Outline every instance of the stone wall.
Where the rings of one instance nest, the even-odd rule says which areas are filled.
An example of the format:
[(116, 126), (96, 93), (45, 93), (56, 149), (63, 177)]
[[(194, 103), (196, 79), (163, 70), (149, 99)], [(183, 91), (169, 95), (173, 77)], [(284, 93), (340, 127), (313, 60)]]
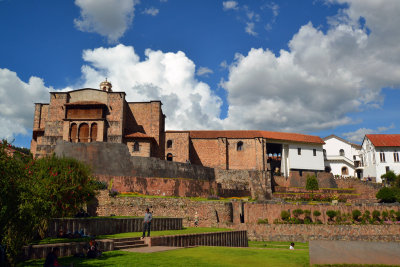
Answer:
[(119, 192), (137, 192), (145, 195), (162, 196), (200, 197), (204, 197), (206, 198), (214, 194), (218, 191), (217, 183), (214, 181), (200, 180), (181, 178), (156, 178), (152, 177), (142, 178), (143, 177), (121, 176), (96, 175), (98, 180), (106, 182)]
[[(316, 210), (320, 211), (321, 215), (317, 218), (324, 223), (328, 223), (328, 217), (326, 214), (326, 210), (332, 210), (339, 211), (343, 214), (352, 212), (352, 210), (357, 209), (364, 213), (365, 210), (369, 210), (372, 215), (373, 210), (377, 210), (381, 212), (385, 210), (389, 211), (392, 209), (396, 211), (400, 211), (400, 205), (372, 205), (374, 204), (355, 206), (350, 206), (342, 204), (333, 206), (331, 205), (306, 205), (308, 204), (301, 205), (286, 203), (266, 204), (268, 203), (250, 203), (232, 202), (233, 206), (233, 222), (236, 224), (240, 223), (241, 213), (245, 223), (257, 223), (258, 220), (267, 218), (270, 224), (276, 219), (280, 219), (280, 215), (283, 210), (292, 211), (297, 209), (310, 210), (311, 214)], [(314, 220), (313, 215), (312, 218)]]
[(310, 240), (343, 240), (374, 241), (393, 241), (400, 242), (400, 225), (299, 225), (277, 224), (268, 225), (262, 224), (238, 224), (232, 227), (237, 230), (247, 230), (249, 239), (259, 241), (281, 241), (306, 242)]
[(354, 188), (356, 192), (356, 193), (360, 194), (359, 199), (367, 200), (371, 200), (376, 203), (376, 195), (378, 191), (382, 188), (382, 184), (360, 181), (361, 180), (355, 178), (353, 179), (337, 179), (335, 180), (338, 185), (339, 188)]
[(98, 203), (88, 209), (93, 210), (90, 215), (109, 216), (112, 214), (119, 216), (144, 216), (145, 210), (147, 207), (153, 212), (153, 216), (160, 217), (170, 217), (183, 218), (183, 224), (185, 227), (194, 226), (194, 218), (197, 211), (200, 227), (223, 227), (232, 222), (232, 206), (230, 202), (216, 201), (197, 201), (181, 198), (151, 198), (129, 197), (109, 197), (108, 192), (104, 190), (97, 196)]
[(237, 247), (248, 247), (248, 243), (247, 230), (239, 231), (216, 232), (212, 233), (192, 234), (180, 235), (151, 237), (151, 246), (167, 246), (178, 247), (201, 246), (214, 246)]
[[(339, 211), (343, 214), (352, 212), (352, 210), (357, 209), (364, 213), (365, 209), (372, 213), (375, 209), (381, 212), (393, 210), (400, 211), (400, 205), (391, 204), (383, 205), (372, 204), (348, 206), (340, 203), (339, 205), (301, 205), (286, 203), (260, 203), (233, 201), (229, 202), (221, 201), (198, 201), (182, 198), (157, 198), (121, 197), (111, 198), (106, 191), (102, 191), (98, 197), (98, 205), (95, 209), (98, 216), (108, 216), (111, 214), (122, 216), (142, 216), (146, 207), (151, 207), (155, 216), (179, 217), (183, 218), (183, 224), (185, 227), (194, 225), (194, 218), (196, 211), (198, 214), (200, 226), (208, 227), (213, 226), (223, 226), (233, 224), (248, 223), (253, 224), (257, 223), (259, 219), (268, 219), (269, 223), (273, 223), (274, 219), (280, 219), (280, 215), (283, 210), (292, 211), (297, 209), (308, 210), (312, 213), (316, 210), (320, 211), (321, 215), (317, 218), (324, 223), (328, 222), (327, 210), (334, 210)], [(311, 217), (314, 221), (314, 216)]]
[[(83, 229), (85, 235), (103, 235), (130, 232), (141, 232), (143, 229), (143, 218), (77, 218), (61, 218), (59, 219), (54, 219), (50, 221), (48, 228), (47, 236), (52, 237), (56, 237), (60, 229), (63, 229), (64, 233), (79, 231)], [(153, 231), (174, 230), (178, 230), (182, 229), (182, 218), (153, 218), (151, 228)]]
[(215, 169), (215, 178), (219, 188), (218, 192), (221, 197), (229, 196), (250, 196), (254, 199), (262, 200), (271, 199), (272, 195), (270, 175), (269, 172), (262, 171), (246, 170), (225, 170)]
[(57, 156), (71, 157), (84, 162), (91, 166), (94, 174), (117, 176), (150, 177), (173, 178), (186, 178), (204, 180), (214, 180), (215, 176), (213, 169), (205, 167), (182, 163), (165, 161), (155, 158), (131, 157), (128, 148), (125, 144), (110, 143), (104, 142), (82, 143), (58, 142), (55, 151)]

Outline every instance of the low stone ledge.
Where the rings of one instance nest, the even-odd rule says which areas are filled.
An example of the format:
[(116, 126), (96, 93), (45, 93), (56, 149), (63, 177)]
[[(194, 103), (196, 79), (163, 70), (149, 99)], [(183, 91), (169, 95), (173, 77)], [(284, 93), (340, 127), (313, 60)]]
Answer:
[(203, 246), (215, 246), (238, 247), (248, 247), (247, 231), (224, 231), (226, 232), (203, 233), (196, 234), (174, 235), (154, 237), (147, 241), (150, 246), (165, 246), (180, 247)]
[[(67, 242), (65, 243), (46, 244), (36, 245), (31, 245), (23, 247), (22, 252), (25, 260), (46, 258), (47, 254), (52, 251), (54, 247), (59, 247), (59, 257), (72, 256), (77, 253), (82, 253), (88, 245), (88, 242)], [(98, 243), (100, 251), (110, 251), (114, 250), (114, 240), (110, 239), (103, 239), (95, 241)]]
[[(59, 230), (63, 229), (64, 233), (69, 232), (73, 233), (82, 229), (86, 235), (104, 235), (131, 232), (139, 232), (143, 231), (143, 218), (57, 218), (50, 221), (48, 229), (47, 236), (52, 237), (57, 236)], [(181, 230), (183, 227), (182, 218), (153, 218), (151, 226), (152, 231), (175, 230)]]

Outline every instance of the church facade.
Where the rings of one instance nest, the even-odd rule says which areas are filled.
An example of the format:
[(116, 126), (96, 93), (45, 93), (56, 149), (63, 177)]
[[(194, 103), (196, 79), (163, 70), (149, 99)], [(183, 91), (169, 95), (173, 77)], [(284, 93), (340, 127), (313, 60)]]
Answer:
[(323, 141), (320, 137), (293, 133), (262, 131), (165, 131), (165, 118), (160, 101), (140, 102), (126, 102), (125, 97), (125, 92), (113, 92), (111, 82), (105, 81), (100, 84), (100, 89), (85, 88), (66, 92), (50, 92), (50, 103), (35, 103), (35, 110), (31, 151), (35, 158), (52, 154), (58, 141), (79, 142), (100, 142), (123, 143), (127, 145), (129, 151), (132, 156), (153, 157), (165, 160), (180, 162), (227, 170), (250, 170), (273, 171), (276, 175), (289, 176), (292, 171), (300, 172), (319, 172), (324, 171)]

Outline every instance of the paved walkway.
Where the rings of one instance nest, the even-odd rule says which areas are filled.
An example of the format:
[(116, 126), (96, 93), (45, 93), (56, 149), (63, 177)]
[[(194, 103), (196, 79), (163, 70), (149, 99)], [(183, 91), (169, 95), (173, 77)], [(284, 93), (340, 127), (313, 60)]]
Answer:
[(136, 248), (122, 249), (121, 251), (135, 252), (142, 253), (149, 253), (165, 251), (180, 249), (183, 249), (183, 247), (177, 247), (159, 246), (154, 246), (150, 247), (140, 247)]

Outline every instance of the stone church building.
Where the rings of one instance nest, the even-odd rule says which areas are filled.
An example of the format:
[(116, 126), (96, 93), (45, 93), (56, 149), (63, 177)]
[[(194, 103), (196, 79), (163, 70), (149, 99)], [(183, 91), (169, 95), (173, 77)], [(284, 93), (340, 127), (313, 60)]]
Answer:
[(106, 80), (100, 84), (100, 89), (85, 88), (66, 92), (50, 92), (50, 103), (35, 103), (35, 110), (31, 151), (35, 158), (52, 154), (58, 141), (79, 142), (101, 142), (122, 143), (126, 144), (132, 156), (149, 157), (228, 170), (269, 170), (287, 178), (292, 171), (300, 172), (320, 172), (324, 170), (323, 146), (324, 142), (320, 137), (302, 134), (264, 131), (165, 131), (165, 115), (163, 114), (161, 101), (139, 102), (127, 102), (125, 92), (113, 92), (111, 83)]

